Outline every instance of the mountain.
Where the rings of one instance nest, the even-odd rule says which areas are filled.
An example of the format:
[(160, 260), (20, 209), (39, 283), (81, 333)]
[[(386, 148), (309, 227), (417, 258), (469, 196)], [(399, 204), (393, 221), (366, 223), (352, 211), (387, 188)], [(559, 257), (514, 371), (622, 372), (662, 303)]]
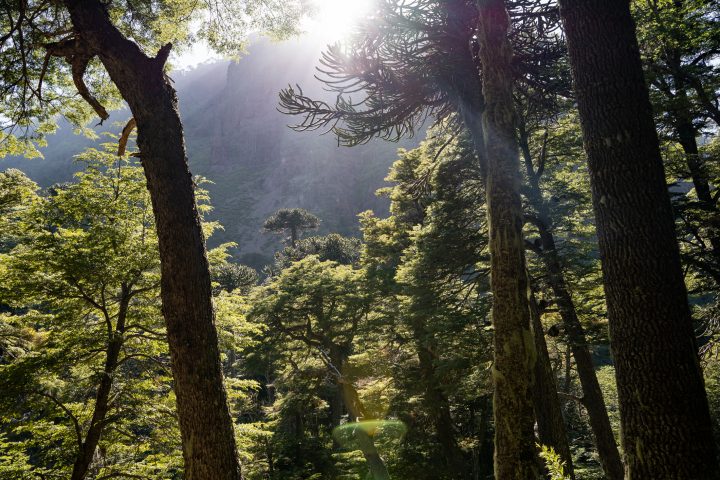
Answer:
[[(320, 233), (337, 232), (347, 235), (358, 235), (357, 213), (371, 208), (382, 216), (387, 210), (387, 202), (374, 195), (395, 158), (397, 147), (414, 147), (417, 139), (398, 144), (379, 140), (353, 148), (339, 147), (333, 134), (322, 135), (318, 132), (295, 132), (286, 126), (297, 120), (277, 112), (278, 91), (290, 84), (300, 84), (306, 93), (327, 98), (328, 94), (314, 78), (315, 68), (323, 45), (314, 39), (302, 38), (279, 43), (262, 40), (256, 41), (239, 61), (202, 64), (191, 71), (171, 73), (179, 97), (191, 171), (212, 181), (208, 187), (215, 209), (211, 217), (220, 221), (226, 230), (214, 234), (210, 244), (233, 241), (240, 245), (235, 255), (239, 261), (258, 267), (270, 261), (273, 252), (280, 246), (277, 238), (260, 232), (264, 219), (277, 209), (299, 207), (308, 209), (323, 220)], [(49, 146), (42, 151), (46, 159), (8, 158), (0, 161), (0, 168), (16, 167), (24, 171), (42, 186), (69, 180), (78, 167), (70, 158), (95, 142), (73, 134), (70, 125), (62, 124), (60, 130), (48, 140)], [(109, 121), (97, 131), (112, 131), (117, 133), (130, 116), (127, 110), (113, 112)]]

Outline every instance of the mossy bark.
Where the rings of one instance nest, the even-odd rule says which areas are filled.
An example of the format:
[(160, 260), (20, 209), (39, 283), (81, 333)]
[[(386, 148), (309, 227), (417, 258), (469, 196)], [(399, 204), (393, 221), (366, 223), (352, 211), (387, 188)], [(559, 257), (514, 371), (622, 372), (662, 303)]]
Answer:
[(493, 298), (492, 315), (495, 333), (494, 340), (495, 359), (493, 368), (495, 435), (495, 453), (494, 470), (496, 480), (516, 479), (520, 480), (535, 479), (540, 477), (535, 446), (533, 405), (531, 398), (531, 373), (535, 360), (535, 350), (530, 324), (527, 296), (527, 283), (523, 234), (523, 215), (520, 196), (519, 158), (515, 132), (513, 98), (512, 49), (508, 38), (509, 20), (503, 0), (483, 0), (478, 2), (479, 16), (477, 35), (482, 72), (482, 85), (485, 102), (483, 121), (487, 167), (486, 185), (491, 259), (491, 283)]

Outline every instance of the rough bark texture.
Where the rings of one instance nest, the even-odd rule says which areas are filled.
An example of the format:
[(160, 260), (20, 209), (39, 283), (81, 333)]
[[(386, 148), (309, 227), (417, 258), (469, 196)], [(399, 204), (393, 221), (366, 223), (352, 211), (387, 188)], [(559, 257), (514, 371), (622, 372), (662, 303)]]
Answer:
[(568, 345), (575, 361), (583, 394), (583, 405), (587, 410), (589, 421), (595, 440), (601, 464), (607, 480), (621, 480), (624, 476), (624, 468), (611, 426), (602, 392), (597, 377), (583, 327), (578, 317), (572, 297), (566, 283), (561, 261), (552, 230), (552, 221), (549, 208), (543, 197), (539, 181), (540, 172), (535, 172), (526, 133), (523, 129), (520, 136), (520, 145), (527, 173), (527, 199), (537, 213), (534, 223), (540, 235), (541, 247), (538, 252), (547, 272), (546, 280), (552, 290), (566, 333)]
[(509, 20), (503, 0), (484, 0), (479, 2), (478, 44), (482, 67), (485, 108), (483, 116), (487, 165), (487, 178), (486, 183), (489, 225), (489, 243), (491, 254), (491, 280), (492, 286), (495, 359), (493, 371), (494, 388), (495, 446), (494, 476), (497, 480), (516, 479), (534, 479), (539, 477), (536, 459), (533, 408), (531, 397), (531, 370), (535, 360), (534, 340), (530, 331), (524, 247), (522, 231), (523, 220), (519, 188), (520, 183), (518, 150), (514, 134), (514, 114), (512, 92), (513, 77), (511, 68), (512, 52), (508, 37)]
[(541, 320), (541, 314), (533, 293), (529, 292), (529, 303), (531, 323), (537, 356), (534, 369), (533, 398), (539, 442), (544, 445), (552, 447), (560, 456), (565, 463), (565, 474), (574, 480), (574, 471), (567, 434), (560, 401), (557, 392), (556, 379), (551, 364)]
[(627, 479), (717, 479), (718, 471), (707, 401), (698, 360), (668, 194), (647, 89), (645, 84), (628, 0), (561, 0), (561, 14), (565, 27), (589, 167), (597, 226), (619, 397)]
[(123, 36), (112, 24), (100, 2), (87, 0), (65, 0), (76, 33), (100, 59), (137, 120), (138, 136), (137, 140), (151, 198), (158, 232), (161, 263), (161, 296), (170, 350), (185, 465), (185, 478), (209, 480), (237, 479), (241, 477), (234, 439), (232, 422), (226, 402), (214, 319), (209, 272), (204, 239), (196, 206), (192, 180), (187, 164), (182, 126), (177, 108), (177, 97), (162, 69), (170, 47), (163, 48), (156, 59), (147, 57), (136, 44)]

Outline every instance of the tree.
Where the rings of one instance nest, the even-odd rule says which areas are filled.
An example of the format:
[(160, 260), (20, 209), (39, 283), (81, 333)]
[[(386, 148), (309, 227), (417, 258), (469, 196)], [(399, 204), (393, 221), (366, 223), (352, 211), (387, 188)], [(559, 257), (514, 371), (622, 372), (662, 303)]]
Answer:
[[(397, 367), (393, 375), (399, 387), (397, 413), (401, 419), (427, 415), (429, 426), (424, 426), (419, 422), (409, 422), (409, 435), (426, 453), (427, 461), (413, 463), (414, 470), (406, 466), (405, 476), (419, 478), (460, 478), (489, 472), (491, 460), (478, 466), (469, 465), (467, 448), (461, 448), (461, 442), (473, 443), (483, 436), (476, 425), (465, 423), (461, 413), (465, 409), (488, 416), (491, 412), (484, 399), (490, 396), (489, 376), (477, 374), (474, 369), (488, 361), (489, 333), (483, 330), (488, 307), (485, 295), (487, 288), (487, 245), (485, 217), (482, 205), (481, 173), (467, 138), (457, 139), (438, 128), (430, 130), (427, 140), (414, 150), (401, 151), (386, 180), (395, 184), (378, 192), (391, 200), (391, 216), (383, 220), (367, 213), (361, 216), (365, 245), (362, 262), (376, 297), (375, 303), (384, 320), (377, 330), (387, 330), (391, 339), (405, 333), (409, 359)], [(492, 442), (478, 442), (475, 454)], [(415, 407), (414, 396), (420, 396), (422, 409)]]
[(495, 476), (499, 479), (529, 479), (538, 477), (533, 428), (534, 420), (531, 398), (531, 371), (537, 358), (530, 328), (527, 281), (522, 228), (524, 222), (520, 196), (519, 158), (514, 128), (514, 107), (512, 95), (513, 76), (511, 68), (512, 49), (508, 37), (509, 19), (503, 0), (479, 1), (479, 20), (478, 33), (479, 55), (483, 69), (483, 93), (485, 100), (483, 119), (487, 166), (487, 202), (491, 259), (491, 282), (493, 297), (493, 314), (495, 360), (493, 368), (494, 391), (495, 443)]
[[(316, 256), (311, 255), (293, 264), (256, 293), (257, 299), (250, 314), (255, 320), (263, 323), (278, 335), (294, 343), (292, 350), (300, 359), (302, 354), (315, 356), (326, 367), (329, 375), (333, 380), (335, 391), (330, 398), (330, 415), (333, 428), (339, 427), (344, 409), (349, 413), (349, 422), (358, 422), (362, 419), (369, 420), (359, 397), (350, 372), (349, 359), (353, 352), (356, 336), (366, 318), (370, 306), (368, 294), (362, 286), (363, 281), (360, 270), (327, 261), (321, 262)], [(390, 480), (387, 468), (371, 437), (359, 424), (355, 434), (358, 446), (365, 458), (373, 479), (380, 480)]]
[(218, 285), (214, 288), (216, 296), (221, 291), (232, 292), (237, 289), (241, 294), (248, 294), (251, 288), (258, 283), (258, 273), (250, 267), (244, 265), (225, 262), (211, 269), (212, 281)]
[(628, 478), (717, 478), (718, 470), (708, 409), (681, 269), (672, 213), (647, 88), (644, 81), (635, 32), (627, 0), (615, 0), (611, 2), (563, 0), (560, 4), (568, 45), (590, 174), (610, 326), (611, 342), (615, 363), (622, 424), (622, 439)]
[(289, 233), (290, 247), (295, 248), (298, 240), (303, 231), (317, 229), (320, 224), (320, 219), (306, 210), (298, 208), (292, 209), (280, 209), (272, 215), (264, 222), (263, 227), (264, 231), (280, 234)]
[[(62, 472), (74, 480), (81, 480), (89, 475), (151, 473), (158, 467), (171, 471), (180, 469), (179, 460), (172, 452), (177, 448), (177, 428), (173, 421), (162, 420), (172, 400), (162, 319), (157, 298), (159, 283), (159, 262), (149, 197), (142, 184), (142, 169), (109, 153), (90, 150), (80, 157), (88, 164), (75, 183), (52, 189), (52, 194), (28, 203), (17, 223), (21, 241), (3, 258), (1, 301), (15, 308), (5, 319), (20, 330), (31, 330), (33, 341), (0, 372), (3, 391), (10, 393), (4, 401), (3, 423), (8, 423), (15, 442), (11, 444), (15, 465), (30, 474), (43, 475), (49, 471)], [(133, 440), (138, 450), (153, 450), (155, 466), (130, 451)], [(147, 439), (127, 439), (116, 431), (146, 429)], [(56, 435), (48, 433), (47, 418), (59, 418)], [(152, 414), (146, 399), (154, 395), (157, 412)], [(59, 456), (53, 438), (64, 447)]]
[[(201, 33), (216, 47), (236, 53), (240, 38), (247, 29), (249, 19), (256, 18), (261, 30), (288, 30), (301, 11), (296, 2), (227, 2), (199, 7), (182, 1), (165, 1), (150, 5), (145, 3), (67, 0), (56, 3), (19, 1), (3, 11), (2, 42), (5, 60), (17, 68), (3, 68), (2, 87), (10, 99), (2, 105), (3, 135), (12, 152), (19, 149), (14, 129), (26, 127), (23, 137), (27, 146), (49, 129), (55, 114), (63, 113), (79, 123), (90, 116), (74, 102), (64, 102), (64, 97), (75, 89), (103, 121), (108, 117), (107, 110), (85, 83), (86, 74), (102, 86), (100, 99), (113, 97), (102, 82), (102, 72), (106, 72), (120, 97), (127, 102), (138, 130), (137, 143), (152, 201), (159, 242), (162, 274), (161, 291), (176, 390), (187, 478), (238, 479), (240, 475), (232, 426), (223, 387), (211, 294), (211, 283), (205, 245), (186, 157), (182, 125), (178, 113), (175, 92), (164, 70), (172, 45), (169, 41), (187, 42), (190, 38), (188, 24), (193, 18), (202, 19)], [(142, 49), (157, 49), (156, 56), (147, 55)], [(35, 121), (40, 123), (35, 131), (30, 128)]]

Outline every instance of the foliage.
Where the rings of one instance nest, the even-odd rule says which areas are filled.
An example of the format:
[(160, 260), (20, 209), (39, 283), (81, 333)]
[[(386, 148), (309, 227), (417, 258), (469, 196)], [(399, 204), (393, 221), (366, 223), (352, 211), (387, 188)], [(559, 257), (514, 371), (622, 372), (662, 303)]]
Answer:
[(558, 454), (554, 450), (552, 447), (548, 447), (545, 445), (538, 445), (540, 452), (540, 456), (545, 463), (548, 473), (548, 480), (568, 480), (570, 477), (565, 476), (565, 465)]

